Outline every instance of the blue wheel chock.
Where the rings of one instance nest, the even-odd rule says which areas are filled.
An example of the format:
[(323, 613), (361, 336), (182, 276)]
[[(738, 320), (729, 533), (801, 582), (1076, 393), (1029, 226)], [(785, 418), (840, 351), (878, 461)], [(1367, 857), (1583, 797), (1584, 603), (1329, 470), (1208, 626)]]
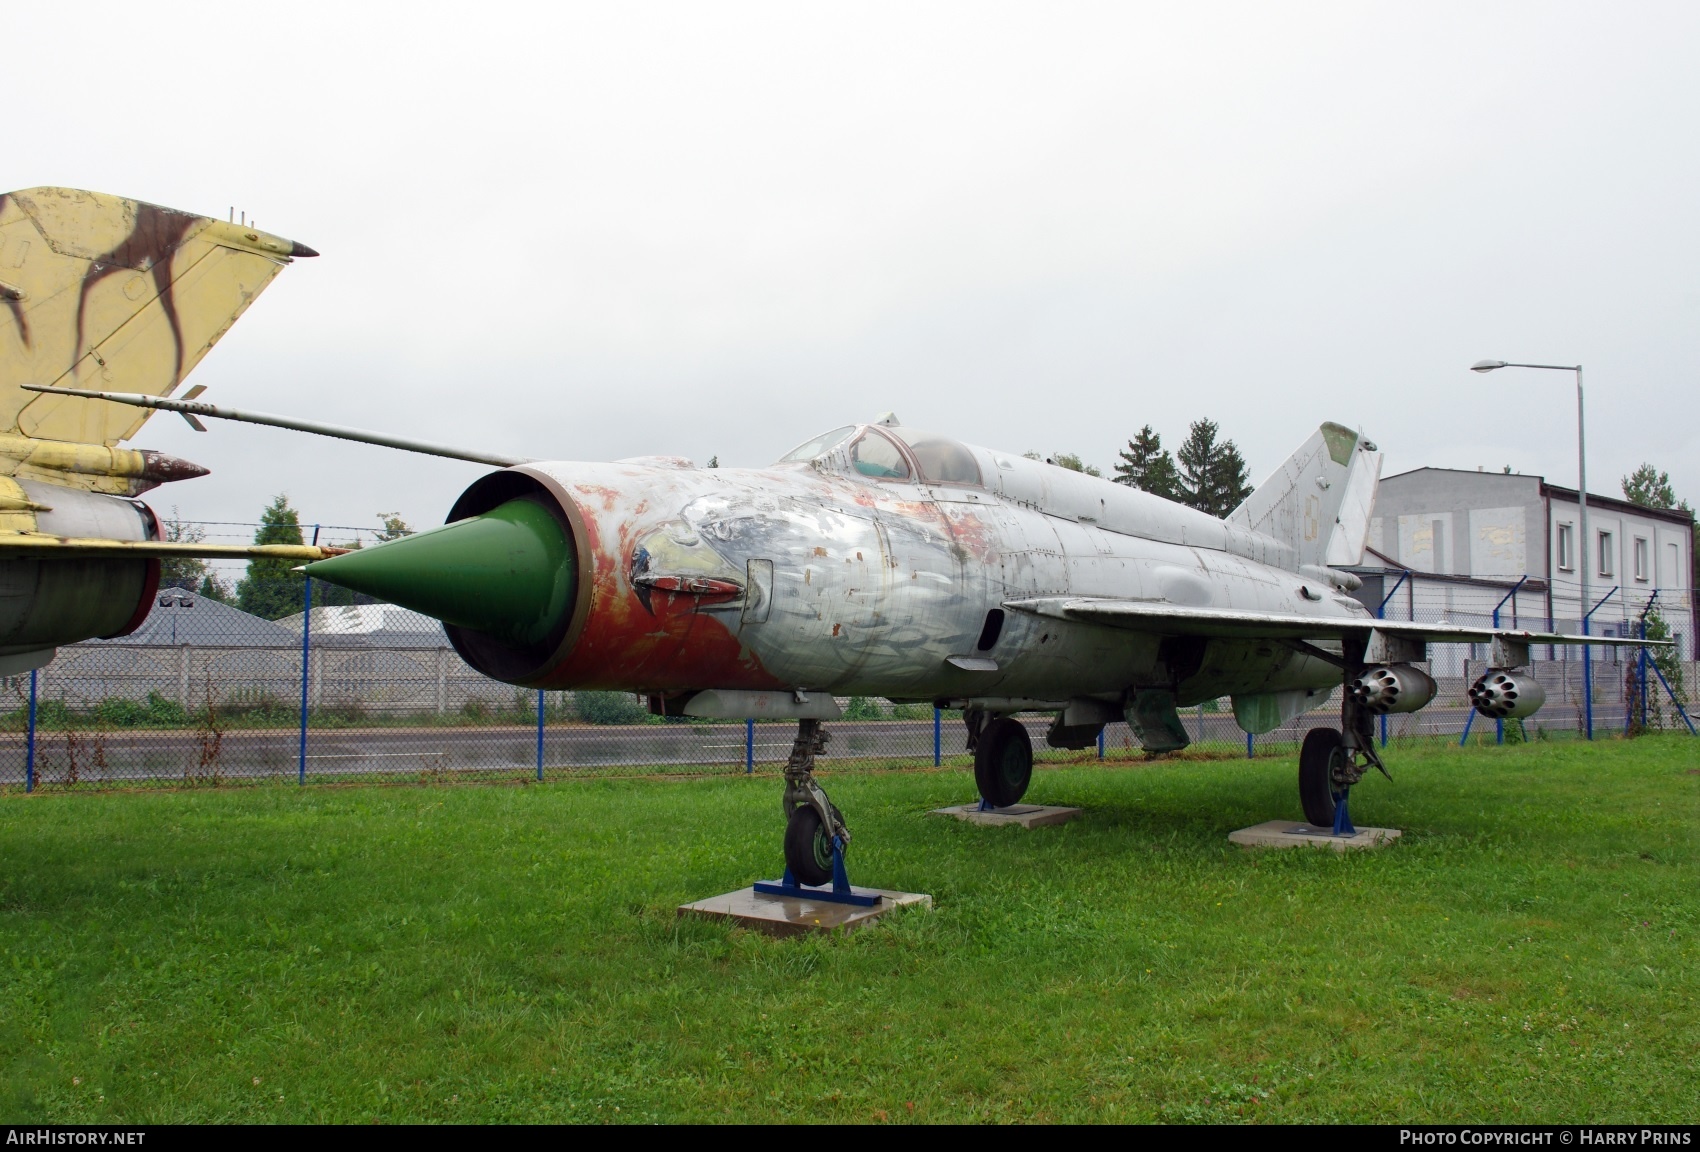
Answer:
[(814, 887), (798, 884), (788, 865), (780, 881), (758, 881), (753, 884), (753, 890), (760, 894), (806, 898), (863, 907), (873, 907), (885, 898), (877, 892), (857, 892), (849, 882), (840, 838), (835, 836), (833, 840), (833, 877), (830, 888), (825, 886)]
[(1333, 827), (1333, 835), (1349, 837), (1355, 835), (1357, 831), (1351, 822), (1348, 812), (1348, 805), (1349, 789), (1338, 792), (1330, 792), (1336, 804)]

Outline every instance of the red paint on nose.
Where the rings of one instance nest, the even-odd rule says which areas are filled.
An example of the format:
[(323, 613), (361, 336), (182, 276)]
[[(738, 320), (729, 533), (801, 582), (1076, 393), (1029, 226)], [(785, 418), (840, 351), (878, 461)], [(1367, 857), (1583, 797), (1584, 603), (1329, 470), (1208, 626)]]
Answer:
[[(589, 579), (590, 595), (585, 626), (565, 658), (536, 684), (549, 689), (582, 688), (653, 693), (712, 688), (786, 689), (735, 634), (741, 623), (737, 611), (702, 612), (742, 592), (736, 584), (700, 577), (663, 577), (648, 586), (648, 607), (630, 582), (630, 541), (659, 525), (664, 517), (636, 518), (629, 509), (623, 512), (604, 488), (579, 502), (588, 546), (581, 557), (582, 577)], [(702, 588), (665, 587), (667, 582), (715, 586)]]

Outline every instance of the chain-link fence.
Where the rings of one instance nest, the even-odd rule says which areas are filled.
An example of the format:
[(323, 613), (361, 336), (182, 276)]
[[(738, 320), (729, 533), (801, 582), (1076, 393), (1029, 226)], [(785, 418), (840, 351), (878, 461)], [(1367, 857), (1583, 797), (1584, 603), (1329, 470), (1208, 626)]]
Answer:
[[(458, 658), (438, 622), (390, 604), (315, 607), (311, 612), (269, 621), (187, 588), (162, 588), (145, 623), (130, 636), (67, 646), (47, 668), (0, 682), (0, 789), (261, 780), (543, 780), (576, 776), (759, 771), (783, 764), (791, 745), (794, 723), (655, 719), (629, 694), (526, 691), (485, 678)], [(1485, 669), (1486, 646), (1435, 645), (1428, 665), (1441, 688), (1436, 701), (1417, 713), (1387, 717), (1379, 725), (1385, 742), (1566, 739), (1591, 726), (1595, 735), (1683, 727), (1694, 708), (1700, 669), (1694, 662), (1644, 659), (1637, 650), (1536, 649), (1532, 673), (1546, 690), (1547, 704), (1534, 718), (1497, 725), (1474, 714), (1464, 690)], [(924, 705), (841, 698), (846, 716), (830, 725), (824, 768), (969, 766), (961, 717)], [(1309, 728), (1339, 724), (1338, 692), (1328, 703), (1254, 739), (1239, 730), (1227, 698), (1182, 710), (1192, 744), (1181, 756), (1291, 755)], [(1025, 718), (1040, 761), (1130, 760), (1146, 756), (1126, 724), (1109, 725), (1096, 748), (1060, 750), (1045, 745), (1049, 716)], [(1592, 711), (1582, 685), (1592, 680)]]

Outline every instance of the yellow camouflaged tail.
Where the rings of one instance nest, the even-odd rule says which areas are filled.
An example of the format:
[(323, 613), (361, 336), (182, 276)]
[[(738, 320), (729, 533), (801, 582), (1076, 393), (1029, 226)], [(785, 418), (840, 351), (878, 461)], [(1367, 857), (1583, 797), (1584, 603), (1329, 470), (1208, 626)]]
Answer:
[(0, 430), (33, 439), (110, 447), (136, 433), (151, 411), (107, 402), (47, 395), (21, 390), (23, 384), (170, 395), (292, 257), (317, 255), (311, 249), (253, 228), (114, 196), (66, 188), (42, 187), (0, 194)]

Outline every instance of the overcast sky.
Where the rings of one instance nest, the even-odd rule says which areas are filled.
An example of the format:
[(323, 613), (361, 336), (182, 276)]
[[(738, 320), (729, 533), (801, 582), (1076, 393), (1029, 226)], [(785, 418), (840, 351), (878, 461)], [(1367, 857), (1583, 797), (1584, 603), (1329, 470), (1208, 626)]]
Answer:
[[(1386, 472), (1424, 466), (1512, 468), (1575, 483), (1573, 380), (1562, 373), (1466, 371), (1480, 357), (1587, 365), (1590, 489), (1617, 494), (1619, 476), (1648, 459), (1700, 502), (1700, 253), (1699, 8), (1697, 4), (856, 4), (285, 4), (15, 5), (5, 20), (4, 187), (75, 185), (221, 216), (231, 207), (324, 255), (289, 267), (195, 373), (209, 400), (540, 457), (598, 460), (651, 452), (761, 466), (822, 429), (895, 410), (904, 422), (1009, 450), (1076, 451), (1101, 466), (1147, 421), (1173, 446), (1196, 417), (1215, 418), (1262, 479), (1325, 418), (1361, 428), (1387, 451)], [(436, 523), (480, 467), (225, 423), (202, 435), (161, 414), (134, 441), (209, 465), (214, 475), (155, 491), (151, 503), (189, 518), (251, 521), (271, 494), (286, 491), (308, 521), (361, 525), (392, 509), (416, 525)]]

